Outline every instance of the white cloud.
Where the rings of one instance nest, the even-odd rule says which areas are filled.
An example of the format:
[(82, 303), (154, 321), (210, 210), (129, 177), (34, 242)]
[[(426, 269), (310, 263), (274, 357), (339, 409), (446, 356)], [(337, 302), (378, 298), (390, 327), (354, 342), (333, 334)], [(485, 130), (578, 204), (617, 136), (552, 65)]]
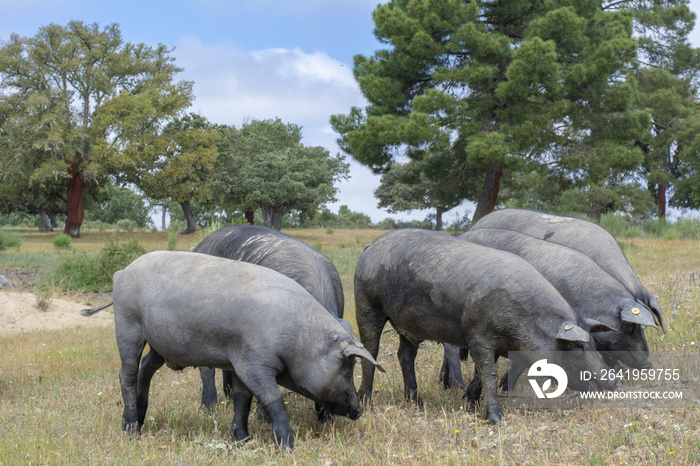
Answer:
[[(325, 146), (332, 154), (340, 152), (336, 142), (338, 135), (332, 130), (329, 121), (331, 115), (349, 112), (351, 106), (365, 106), (366, 102), (353, 77), (351, 67), (332, 58), (322, 51), (308, 54), (298, 49), (273, 48), (254, 51), (246, 51), (227, 43), (205, 44), (195, 37), (190, 36), (182, 38), (174, 53), (177, 65), (186, 69), (179, 78), (194, 81), (195, 100), (193, 110), (199, 112), (212, 122), (238, 126), (250, 119), (265, 119), (278, 117), (287, 122), (301, 125), (305, 144)], [(348, 157), (351, 167), (350, 180), (339, 184), (338, 202), (328, 207), (334, 210), (345, 203), (352, 210), (366, 213), (376, 222), (387, 217), (424, 219), (426, 212), (398, 215), (390, 215), (376, 207), (377, 201), (372, 194), (380, 178)]]
[(321, 52), (306, 54), (296, 48), (292, 50), (279, 48), (254, 51), (245, 51), (228, 44), (204, 44), (193, 36), (182, 39), (175, 52), (178, 64), (186, 69), (181, 78), (194, 81), (196, 99), (193, 106), (214, 122), (239, 125), (244, 119), (251, 118), (263, 119), (276, 117), (304, 126), (320, 127), (327, 124), (331, 114), (347, 112), (352, 105), (364, 105), (364, 99), (355, 82), (349, 67)]

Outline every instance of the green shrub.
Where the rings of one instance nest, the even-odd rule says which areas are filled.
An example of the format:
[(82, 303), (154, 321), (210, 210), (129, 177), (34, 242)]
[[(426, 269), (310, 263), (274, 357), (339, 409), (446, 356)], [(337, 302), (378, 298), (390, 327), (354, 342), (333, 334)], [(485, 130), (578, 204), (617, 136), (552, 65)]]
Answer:
[(146, 252), (135, 237), (125, 243), (120, 243), (116, 235), (107, 241), (104, 247), (98, 255), (77, 254), (63, 261), (56, 271), (56, 282), (61, 283), (61, 287), (66, 290), (101, 291), (108, 291), (112, 289), (112, 277), (115, 272), (124, 268), (137, 258)]
[(168, 241), (167, 250), (172, 251), (176, 250), (177, 246), (178, 232), (173, 230), (169, 230), (168, 233)]
[(681, 235), (678, 229), (671, 227), (664, 229), (662, 237), (667, 240), (676, 240), (681, 239)]
[[(207, 236), (211, 234), (225, 226), (222, 222), (217, 219), (213, 220), (212, 220), (205, 226), (204, 231), (205, 235)], [(242, 224), (239, 222), (235, 222), (231, 224)]]
[(134, 221), (126, 219), (122, 219), (124, 220), (119, 220), (116, 225), (117, 225), (117, 229), (120, 231), (124, 231), (131, 232), (136, 228), (136, 224)]
[(633, 221), (630, 217), (614, 214), (605, 214), (601, 216), (600, 225), (614, 237), (617, 238), (626, 238), (639, 237), (644, 235), (644, 231), (638, 226), (634, 225)]
[(674, 227), (678, 232), (680, 239), (700, 239), (700, 221), (695, 219), (679, 219), (674, 225)]
[(0, 230), (0, 251), (4, 250), (7, 248), (15, 247), (19, 248), (21, 244), (21, 238), (19, 234), (10, 231)]
[(67, 249), (71, 247), (72, 243), (72, 240), (70, 236), (64, 233), (63, 233), (54, 237), (53, 243), (55, 248), (63, 249)]

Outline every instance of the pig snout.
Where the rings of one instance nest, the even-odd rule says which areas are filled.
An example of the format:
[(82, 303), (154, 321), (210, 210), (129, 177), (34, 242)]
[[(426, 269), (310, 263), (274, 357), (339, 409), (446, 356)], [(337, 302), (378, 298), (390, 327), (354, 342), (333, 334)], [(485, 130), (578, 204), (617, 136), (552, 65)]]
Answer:
[(356, 406), (358, 407), (351, 407), (348, 412), (347, 417), (351, 419), (352, 420), (357, 420), (361, 415), (363, 410), (361, 405)]
[(361, 405), (356, 397), (353, 401), (347, 403), (343, 403), (332, 405), (327, 405), (325, 406), (329, 411), (335, 415), (341, 415), (347, 417), (352, 420), (357, 420), (361, 415), (363, 411), (362, 403)]

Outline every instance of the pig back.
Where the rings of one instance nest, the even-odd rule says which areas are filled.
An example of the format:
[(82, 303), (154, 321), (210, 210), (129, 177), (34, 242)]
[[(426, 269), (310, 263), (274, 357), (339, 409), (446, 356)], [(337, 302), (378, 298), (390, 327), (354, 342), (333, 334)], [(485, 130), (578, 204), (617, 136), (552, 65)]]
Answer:
[(615, 239), (604, 229), (590, 222), (573, 217), (559, 216), (536, 211), (521, 209), (506, 209), (493, 212), (485, 216), (473, 225), (472, 229), (490, 228), (511, 230), (527, 234), (542, 240), (572, 248), (588, 256), (603, 269), (618, 280), (637, 296), (648, 293), (632, 269)]
[[(270, 269), (252, 264), (189, 252), (158, 251), (141, 256), (126, 268), (115, 275), (114, 292), (115, 324), (127, 326), (136, 321), (141, 323), (147, 342), (161, 353), (170, 355), (169, 359), (183, 366), (200, 364), (219, 368), (218, 362), (228, 363), (231, 352), (246, 346), (275, 348), (275, 352), (282, 353), (299, 345), (300, 341), (313, 339), (334, 331), (340, 334), (342, 329), (334, 318), (305, 290), (296, 282)], [(195, 352), (188, 342), (197, 345)]]
[[(452, 342), (435, 336), (430, 337), (421, 332), (425, 322), (437, 323), (431, 327), (446, 329), (458, 328), (485, 329), (506, 333), (523, 329), (527, 332), (554, 332), (564, 318), (577, 323), (578, 316), (548, 281), (531, 265), (516, 255), (467, 242), (442, 233), (422, 230), (401, 230), (386, 234), (367, 247), (358, 262), (355, 278), (355, 289), (365, 295), (368, 302), (379, 302), (393, 324), (412, 329), (421, 339)], [(535, 329), (535, 323), (541, 324), (541, 329)]]
[(331, 261), (323, 254), (300, 240), (275, 230), (260, 226), (244, 225), (232, 225), (223, 227), (204, 238), (195, 248), (195, 252), (251, 263), (272, 269), (294, 280), (309, 292), (333, 317), (342, 318), (344, 309), (344, 299), (341, 280), (337, 271)]

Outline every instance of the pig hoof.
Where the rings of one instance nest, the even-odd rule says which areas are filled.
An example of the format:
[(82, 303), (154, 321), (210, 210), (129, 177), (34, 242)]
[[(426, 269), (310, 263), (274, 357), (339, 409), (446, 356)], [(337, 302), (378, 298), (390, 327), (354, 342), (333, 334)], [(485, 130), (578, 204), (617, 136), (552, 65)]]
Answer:
[(123, 422), (123, 431), (128, 434), (133, 436), (137, 436), (140, 434), (141, 426), (138, 422), (129, 423), (125, 422)]
[(247, 436), (241, 439), (240, 439), (233, 437), (233, 438), (237, 444), (242, 444), (247, 442), (251, 440), (253, 438), (249, 435), (247, 435)]
[(361, 403), (365, 406), (371, 406), (372, 402), (372, 397), (371, 393), (367, 393), (360, 391), (359, 391), (357, 395)]
[(316, 410), (316, 421), (321, 424), (324, 424), (329, 422), (333, 420), (333, 416), (329, 411), (324, 408), (323, 408)]
[(470, 413), (474, 413), (476, 409), (476, 402), (473, 400), (468, 400), (466, 406), (466, 411)]
[(231, 438), (238, 443), (244, 443), (248, 441), (252, 438), (247, 431), (242, 431), (235, 430), (230, 433)]
[(409, 398), (411, 399), (408, 399), (409, 402), (413, 404), (417, 407), (419, 408), (423, 408), (423, 402), (421, 397), (417, 395), (414, 394), (414, 395)]
[(487, 411), (486, 416), (490, 423), (495, 425), (500, 423), (503, 417), (503, 412), (499, 409), (497, 410), (491, 410)]

